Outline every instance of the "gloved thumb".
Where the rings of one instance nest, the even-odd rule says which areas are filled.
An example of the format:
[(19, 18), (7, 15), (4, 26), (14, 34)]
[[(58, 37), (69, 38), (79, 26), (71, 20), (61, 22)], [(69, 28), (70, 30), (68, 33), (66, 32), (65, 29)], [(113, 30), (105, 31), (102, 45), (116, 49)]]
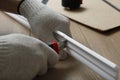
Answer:
[(55, 51), (47, 45), (43, 46), (42, 47), (42, 48), (45, 52), (47, 55), (48, 68), (52, 68), (59, 60), (59, 56), (57, 52), (56, 54), (56, 51)]

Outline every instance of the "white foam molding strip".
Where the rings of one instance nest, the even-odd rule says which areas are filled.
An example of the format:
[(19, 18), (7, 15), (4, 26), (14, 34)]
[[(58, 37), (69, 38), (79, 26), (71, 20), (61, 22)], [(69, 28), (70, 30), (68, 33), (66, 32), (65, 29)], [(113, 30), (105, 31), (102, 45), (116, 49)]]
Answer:
[(30, 25), (27, 19), (24, 17), (20, 15), (8, 12), (4, 12), (4, 13), (12, 18), (17, 21), (21, 24), (30, 29), (31, 29)]
[(71, 38), (65, 34), (59, 31), (56, 31), (55, 34), (55, 38), (56, 36), (57, 40), (62, 41), (66, 40), (66, 50), (68, 53), (70, 55), (76, 59), (77, 60), (81, 62), (90, 68), (97, 73), (102, 77), (106, 79), (107, 80), (117, 80), (118, 78), (118, 73), (119, 69), (118, 71), (118, 66), (112, 62), (105, 58), (100, 55), (94, 51), (90, 49), (78, 42)]

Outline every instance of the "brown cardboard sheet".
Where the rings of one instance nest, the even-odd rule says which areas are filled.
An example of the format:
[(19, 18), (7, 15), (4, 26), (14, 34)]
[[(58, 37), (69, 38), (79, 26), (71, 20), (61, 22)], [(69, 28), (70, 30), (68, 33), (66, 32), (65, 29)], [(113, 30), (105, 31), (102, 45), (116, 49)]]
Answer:
[(120, 3), (120, 1), (118, 0), (105, 0), (105, 1), (103, 0), (83, 0), (83, 5), (82, 3), (81, 8), (78, 9), (73, 11), (67, 10), (63, 7), (62, 8), (61, 1), (62, 0), (49, 0), (48, 5), (48, 6), (54, 10), (55, 10), (68, 17), (71, 19), (83, 24), (95, 29), (102, 31), (110, 30), (110, 29), (120, 26), (120, 12), (105, 2), (106, 1), (108, 1), (112, 4), (118, 8), (120, 7), (120, 5), (119, 6), (118, 2)]

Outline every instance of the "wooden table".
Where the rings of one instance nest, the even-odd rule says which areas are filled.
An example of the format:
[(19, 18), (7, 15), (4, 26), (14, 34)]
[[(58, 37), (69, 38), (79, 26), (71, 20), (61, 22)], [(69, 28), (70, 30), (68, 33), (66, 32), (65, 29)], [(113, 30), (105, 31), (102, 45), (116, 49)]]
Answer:
[[(75, 22), (71, 20), (71, 26), (70, 26), (72, 37), (79, 42), (83, 44), (93, 50), (97, 52), (106, 58), (117, 64), (119, 67), (120, 65), (120, 27), (104, 32), (100, 32), (93, 29), (89, 28), (88, 27)], [(81, 63), (80, 63), (74, 59), (70, 57), (68, 59), (64, 61), (60, 61), (55, 67), (54, 69), (50, 69), (46, 75), (40, 76), (33, 80), (105, 80), (98, 75), (87, 67)], [(30, 31), (25, 27), (14, 20), (10, 18), (4, 14), (0, 12), (0, 35), (2, 35), (12, 33), (20, 33), (28, 35), (30, 34)], [(119, 80), (120, 80), (120, 78), (118, 79)]]
[[(116, 28), (106, 32), (100, 32), (95, 30), (79, 24), (80, 23), (77, 23), (73, 21), (71, 21), (71, 33), (73, 38), (79, 42), (83, 44), (91, 49), (95, 51), (101, 55), (115, 63), (119, 66), (120, 66), (120, 27)], [(42, 79), (37, 79), (40, 80), (105, 80), (99, 76), (94, 72), (87, 67), (81, 63), (80, 63), (77, 61), (71, 58), (67, 59), (69, 60), (59, 62), (56, 66), (56, 69), (48, 71), (47, 75), (43, 76), (42, 75)], [(119, 80), (120, 80), (120, 78), (118, 79)]]

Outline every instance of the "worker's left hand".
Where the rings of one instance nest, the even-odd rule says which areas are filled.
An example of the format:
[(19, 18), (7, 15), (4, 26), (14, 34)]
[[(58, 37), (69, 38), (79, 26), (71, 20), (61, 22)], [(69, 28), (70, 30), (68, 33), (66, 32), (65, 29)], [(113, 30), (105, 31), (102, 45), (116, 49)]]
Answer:
[(70, 36), (69, 33), (70, 35), (70, 31), (69, 28), (70, 24), (69, 19), (59, 13), (55, 11), (54, 11), (44, 4), (40, 2), (42, 1), (40, 0), (26, 0), (21, 4), (20, 9), (21, 10), (19, 10), (21, 14), (27, 18), (31, 26), (32, 30), (32, 32), (36, 37), (45, 42), (50, 41), (54, 39), (53, 33), (55, 30), (59, 30), (61, 31)]

